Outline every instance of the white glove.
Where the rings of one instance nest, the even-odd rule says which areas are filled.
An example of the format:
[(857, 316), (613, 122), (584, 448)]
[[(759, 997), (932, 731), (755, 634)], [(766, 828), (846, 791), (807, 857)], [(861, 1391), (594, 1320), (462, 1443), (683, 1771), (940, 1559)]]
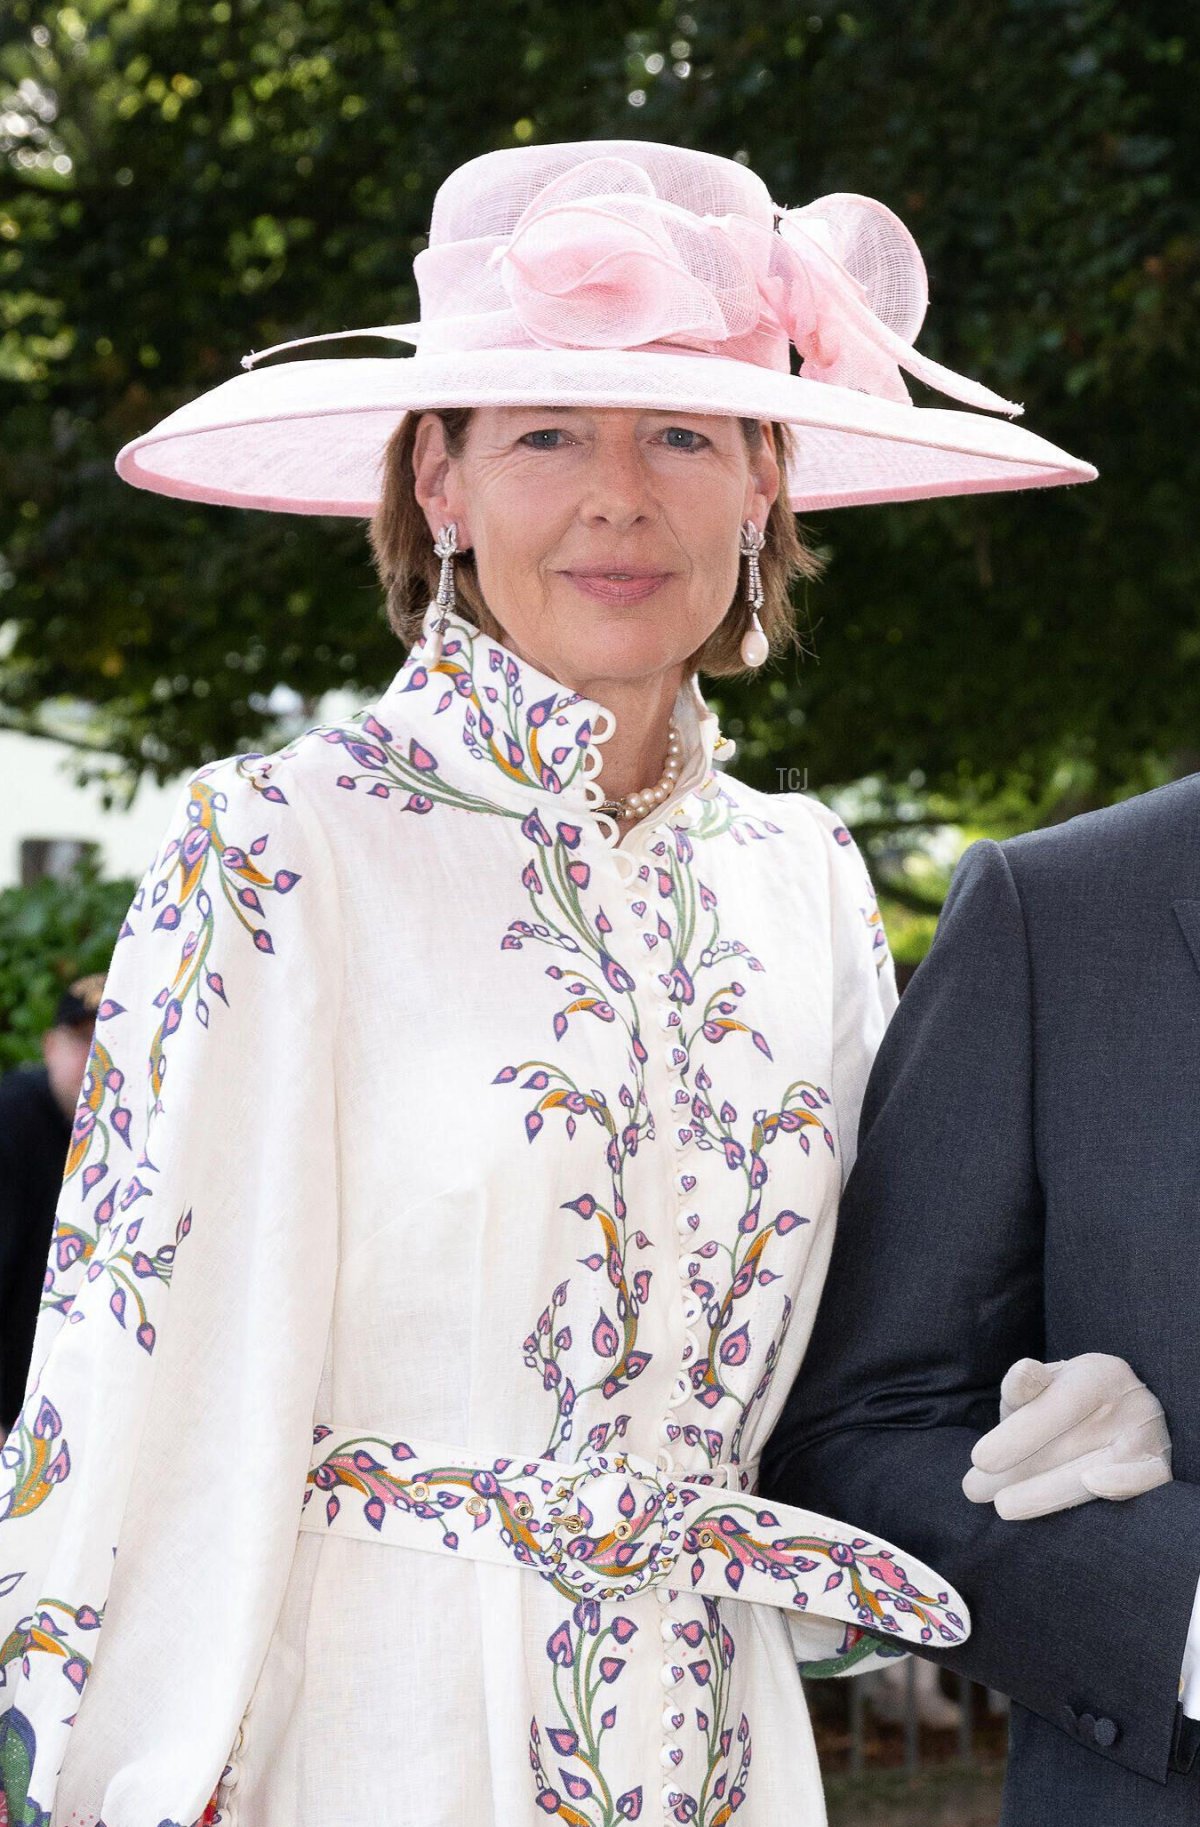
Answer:
[(1074, 1507), (1096, 1497), (1119, 1500), (1135, 1496), (1171, 1480), (1171, 1444), (1161, 1404), (1122, 1358), (1100, 1353), (1088, 1353), (1047, 1365), (1028, 1357), (1012, 1365), (1001, 1385), (1000, 1423), (977, 1441), (962, 1487), (967, 1498), (976, 1503), (994, 1502), (998, 1514), (1009, 1521), (1027, 1519)]

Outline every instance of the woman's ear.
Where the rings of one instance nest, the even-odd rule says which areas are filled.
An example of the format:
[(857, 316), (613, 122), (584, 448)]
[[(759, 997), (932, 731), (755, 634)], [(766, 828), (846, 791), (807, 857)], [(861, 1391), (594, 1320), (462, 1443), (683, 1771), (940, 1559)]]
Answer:
[(750, 516), (755, 505), (762, 509), (759, 524), (765, 525), (771, 509), (778, 495), (782, 480), (782, 471), (775, 445), (774, 430), (771, 421), (763, 421), (762, 426), (762, 437), (759, 448), (751, 457), (751, 493), (748, 500), (746, 517)]
[(432, 536), (436, 538), (442, 527), (453, 520), (457, 528), (457, 543), (460, 550), (466, 549), (470, 543), (460, 496), (453, 484), (452, 461), (446, 449), (444, 424), (436, 413), (426, 411), (420, 417), (414, 439), (412, 459), (414, 496), (425, 516)]

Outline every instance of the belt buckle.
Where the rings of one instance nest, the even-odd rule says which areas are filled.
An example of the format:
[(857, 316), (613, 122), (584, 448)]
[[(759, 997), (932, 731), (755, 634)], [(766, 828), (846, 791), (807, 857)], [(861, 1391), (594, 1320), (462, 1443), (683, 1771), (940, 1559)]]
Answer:
[(548, 1537), (543, 1548), (555, 1586), (576, 1600), (627, 1598), (657, 1583), (673, 1566), (680, 1548), (667, 1542), (665, 1533), (675, 1486), (666, 1484), (654, 1462), (624, 1453), (588, 1452), (566, 1469), (552, 1491), (552, 1505), (543, 1533)]

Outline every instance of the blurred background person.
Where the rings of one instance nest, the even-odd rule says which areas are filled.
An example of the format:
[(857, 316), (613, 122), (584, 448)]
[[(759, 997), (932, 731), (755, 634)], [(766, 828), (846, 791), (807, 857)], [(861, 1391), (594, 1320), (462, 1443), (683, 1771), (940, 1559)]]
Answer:
[(0, 1438), (5, 1437), (20, 1409), (28, 1372), (43, 1280), (76, 1107), (91, 1047), (96, 1013), (105, 980), (103, 972), (77, 977), (61, 994), (52, 1025), (41, 1035), (42, 1062), (21, 1064), (0, 1077)]

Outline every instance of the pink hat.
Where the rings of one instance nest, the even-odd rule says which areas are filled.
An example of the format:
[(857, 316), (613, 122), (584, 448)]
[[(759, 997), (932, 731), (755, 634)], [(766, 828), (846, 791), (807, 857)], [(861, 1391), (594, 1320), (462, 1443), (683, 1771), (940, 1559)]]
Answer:
[[(1095, 468), (993, 413), (1020, 414), (1022, 407), (914, 351), (927, 306), (926, 269), (910, 232), (888, 208), (869, 197), (837, 192), (799, 208), (778, 208), (757, 176), (734, 160), (648, 141), (597, 140), (500, 150), (470, 160), (448, 176), (435, 197), (428, 245), (413, 261), (421, 303), (420, 322), (372, 326), (295, 339), (243, 358), (243, 372), (209, 390), (121, 448), (115, 468), (127, 482), (171, 496), (267, 510), (368, 517), (378, 504), (385, 443), (407, 411), (486, 405), (623, 407), (784, 420), (797, 428), (797, 457), (785, 481), (795, 510), (1075, 483), (1095, 478)], [(370, 334), (416, 346), (415, 356), (293, 360), (255, 369), (263, 357), (315, 342)], [(901, 370), (948, 396), (982, 412), (915, 407)], [(800, 374), (791, 373), (792, 345), (801, 357)]]

